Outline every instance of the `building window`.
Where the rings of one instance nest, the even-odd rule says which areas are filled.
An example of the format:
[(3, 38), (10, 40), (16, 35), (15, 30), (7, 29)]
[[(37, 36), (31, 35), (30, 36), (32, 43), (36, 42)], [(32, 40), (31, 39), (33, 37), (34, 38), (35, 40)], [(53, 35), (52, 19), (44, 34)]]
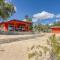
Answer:
[(20, 26), (19, 25), (18, 30), (23, 31), (25, 30), (24, 27), (25, 26)]
[(8, 29), (9, 31), (13, 31), (14, 26), (12, 25), (8, 25)]

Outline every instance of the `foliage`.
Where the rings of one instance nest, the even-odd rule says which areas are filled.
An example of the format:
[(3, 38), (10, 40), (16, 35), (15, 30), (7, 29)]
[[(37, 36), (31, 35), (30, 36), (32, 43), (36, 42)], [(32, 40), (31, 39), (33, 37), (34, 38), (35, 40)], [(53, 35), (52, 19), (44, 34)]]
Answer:
[(13, 4), (9, 3), (5, 3), (5, 1), (4, 0), (0, 0), (0, 19), (1, 17), (4, 21), (6, 19), (15, 13), (15, 8)]
[[(32, 47), (28, 48), (28, 59), (35, 58), (35, 60), (40, 60), (39, 58), (41, 58), (43, 56), (43, 52), (44, 52), (45, 55), (46, 57), (47, 52), (49, 52), (50, 55), (49, 59), (51, 59), (51, 60), (60, 60), (60, 43), (56, 36), (55, 36), (55, 34), (52, 35), (52, 36), (49, 37), (49, 42), (50, 44), (49, 45), (51, 46), (51, 49), (45, 46), (41, 46), (41, 45), (34, 45)], [(42, 52), (42, 51), (44, 51)], [(42, 50), (41, 50), (42, 49)], [(42, 59), (41, 59), (42, 60)], [(44, 59), (43, 59), (44, 60)]]
[(34, 26), (34, 30), (40, 32), (40, 31), (45, 32), (49, 32), (50, 26), (48, 25), (39, 24), (35, 24)]
[(29, 29), (32, 30), (33, 28), (32, 24), (31, 26), (30, 24)]
[(52, 50), (53, 55), (54, 55), (56, 60), (60, 60), (60, 44), (57, 39), (55, 35), (55, 34), (50, 37), (50, 38)]
[[(49, 50), (50, 49), (44, 46), (38, 45), (35, 46), (34, 44), (31, 48), (28, 48), (28, 59), (35, 58), (35, 60), (39, 60), (39, 58), (41, 58), (43, 54), (44, 51), (45, 56), (46, 54)], [(43, 52), (42, 51), (43, 49)]]
[(60, 26), (60, 22), (58, 21), (59, 22), (54, 22), (52, 26)]

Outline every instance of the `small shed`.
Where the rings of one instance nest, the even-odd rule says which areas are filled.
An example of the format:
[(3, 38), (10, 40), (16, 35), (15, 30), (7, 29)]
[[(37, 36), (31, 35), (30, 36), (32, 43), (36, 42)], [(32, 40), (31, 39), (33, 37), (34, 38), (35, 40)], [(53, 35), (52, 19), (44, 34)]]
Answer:
[(51, 27), (51, 29), (52, 33), (60, 33), (60, 26), (55, 26)]

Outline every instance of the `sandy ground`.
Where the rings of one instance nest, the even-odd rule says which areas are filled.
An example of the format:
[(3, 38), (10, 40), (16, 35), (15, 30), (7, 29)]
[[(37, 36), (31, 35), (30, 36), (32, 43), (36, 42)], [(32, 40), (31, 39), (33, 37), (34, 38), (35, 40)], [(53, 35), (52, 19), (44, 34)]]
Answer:
[[(32, 38), (34, 39), (23, 40), (9, 43), (4, 44), (0, 44), (0, 60), (28, 60), (27, 55), (27, 48), (32, 46), (33, 45), (40, 45), (38, 44), (45, 46), (47, 46), (47, 42), (46, 42), (48, 38), (51, 34), (46, 34), (48, 33), (44, 34), (44, 36), (38, 37)], [(4, 38), (3, 37), (2, 35), (0, 35), (0, 39), (4, 39), (6, 38), (11, 38), (16, 37), (14, 38), (19, 37), (23, 37), (19, 35), (18, 36), (14, 35), (16, 36), (8, 36), (4, 35), (4, 37)], [(25, 37), (27, 36), (25, 35), (24, 35)], [(60, 34), (59, 35), (60, 37)], [(28, 36), (29, 36), (29, 35), (28, 34)]]

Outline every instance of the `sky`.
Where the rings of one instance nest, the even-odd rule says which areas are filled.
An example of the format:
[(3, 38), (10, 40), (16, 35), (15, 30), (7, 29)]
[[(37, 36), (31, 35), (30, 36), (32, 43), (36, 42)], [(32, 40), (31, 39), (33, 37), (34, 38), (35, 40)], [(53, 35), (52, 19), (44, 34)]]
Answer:
[(29, 16), (34, 18), (32, 18), (34, 23), (35, 22), (37, 21), (40, 22), (44, 24), (47, 24), (48, 22), (48, 24), (53, 22), (58, 21), (60, 20), (60, 0), (11, 0), (11, 1), (16, 7), (16, 12), (12, 17), (11, 15), (10, 19), (16, 19), (23, 20), (25, 16), (25, 15), (29, 15)]

